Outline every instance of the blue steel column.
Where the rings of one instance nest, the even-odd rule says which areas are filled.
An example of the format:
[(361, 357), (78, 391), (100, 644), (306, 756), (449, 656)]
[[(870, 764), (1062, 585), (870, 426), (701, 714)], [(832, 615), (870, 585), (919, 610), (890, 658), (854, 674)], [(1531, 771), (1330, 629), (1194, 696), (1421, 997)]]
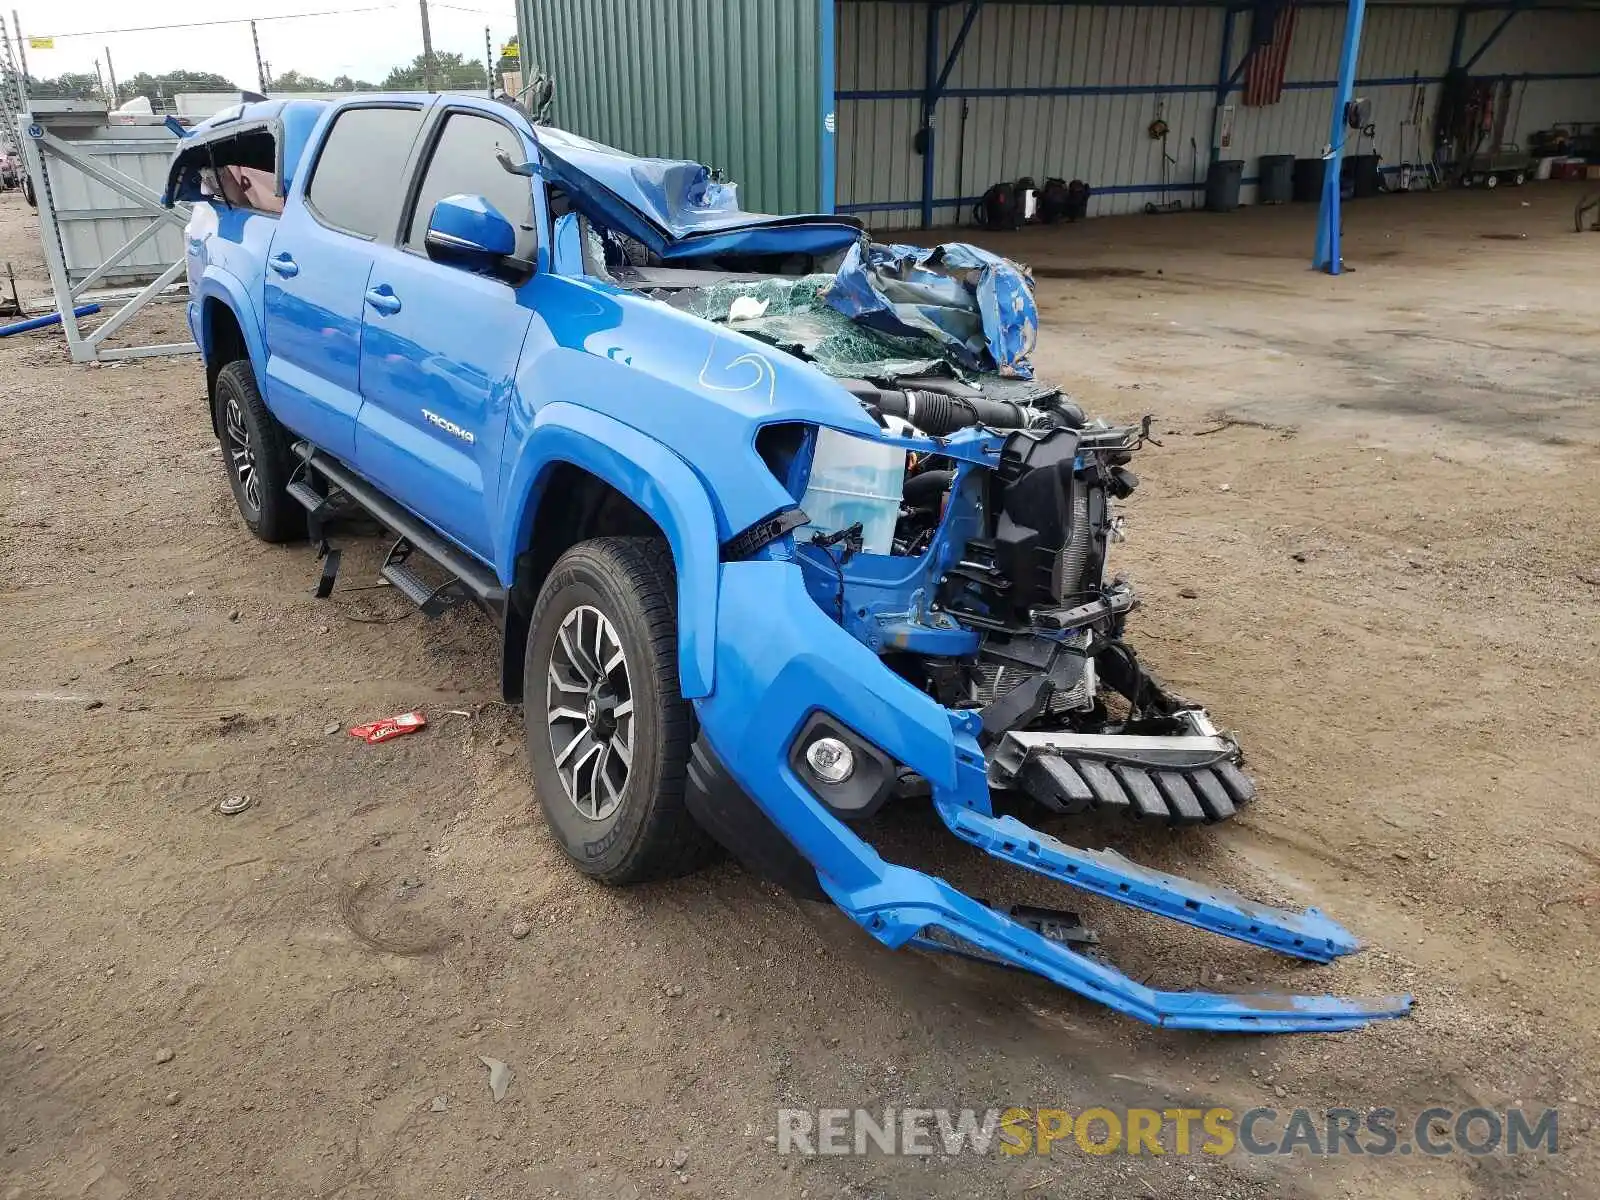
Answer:
[(1338, 85), (1330, 121), (1329, 153), (1325, 161), (1325, 176), (1319, 216), (1313, 267), (1337, 276), (1341, 272), (1340, 249), (1341, 198), (1340, 193), (1340, 168), (1347, 129), (1345, 113), (1353, 93), (1366, 0), (1349, 0)]
[(940, 4), (930, 3), (926, 9), (925, 82), (923, 105), (924, 130), (921, 211), (921, 225), (924, 230), (932, 227), (935, 180), (935, 144), (936, 90), (939, 67), (939, 29), (942, 10)]

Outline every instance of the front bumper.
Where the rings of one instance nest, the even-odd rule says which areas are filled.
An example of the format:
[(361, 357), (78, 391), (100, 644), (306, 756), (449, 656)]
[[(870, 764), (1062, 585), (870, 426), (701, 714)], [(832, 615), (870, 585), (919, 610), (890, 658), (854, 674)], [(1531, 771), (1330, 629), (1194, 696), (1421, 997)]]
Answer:
[(955, 835), (1027, 870), (1202, 928), (1319, 963), (1356, 949), (1356, 939), (1314, 910), (1298, 913), (1254, 904), (1240, 897), (1139, 867), (1111, 852), (1077, 850), (1015, 820), (994, 817), (989, 796), (989, 764), (978, 744), (976, 715), (945, 709), (884, 666), (872, 652), (829, 620), (806, 593), (800, 569), (789, 562), (757, 560), (721, 565), (714, 695), (696, 702), (703, 734), (733, 780), (815, 871), (821, 890), (874, 937), (890, 947), (970, 948), (987, 957), (1027, 970), (1151, 1024), (1222, 1031), (1295, 1032), (1345, 1030), (1408, 1012), (1410, 996), (1352, 999), (1329, 996), (1231, 995), (1154, 990), (919, 871), (887, 862), (813, 795), (788, 764), (791, 742), (811, 714), (822, 710), (928, 781), (935, 809)]

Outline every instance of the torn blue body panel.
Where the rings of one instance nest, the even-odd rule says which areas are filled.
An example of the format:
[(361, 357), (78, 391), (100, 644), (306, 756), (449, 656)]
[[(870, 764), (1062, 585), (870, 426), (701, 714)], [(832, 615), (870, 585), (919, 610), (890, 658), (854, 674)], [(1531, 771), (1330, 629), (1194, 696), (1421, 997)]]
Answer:
[(772, 215), (745, 212), (738, 207), (736, 185), (716, 180), (707, 166), (689, 161), (638, 157), (560, 130), (542, 126), (536, 134), (542, 156), (541, 173), (567, 191), (572, 203), (602, 225), (635, 238), (665, 260), (734, 253), (823, 255), (841, 250), (861, 239), (863, 229), (857, 219), (839, 215)]
[(1028, 359), (1037, 339), (1038, 316), (1029, 275), (1018, 264), (967, 243), (949, 243), (930, 248), (893, 244), (853, 245), (825, 297), (832, 307), (871, 328), (897, 336), (931, 338), (941, 344), (955, 361), (968, 369), (1030, 380), (1033, 372)]

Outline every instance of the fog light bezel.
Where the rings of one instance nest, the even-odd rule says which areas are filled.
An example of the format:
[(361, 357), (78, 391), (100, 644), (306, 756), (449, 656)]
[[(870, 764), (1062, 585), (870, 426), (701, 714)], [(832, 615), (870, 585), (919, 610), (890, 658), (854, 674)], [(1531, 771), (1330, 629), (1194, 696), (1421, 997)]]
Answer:
[[(897, 778), (897, 765), (888, 755), (838, 720), (817, 710), (808, 717), (791, 743), (788, 759), (790, 768), (805, 787), (833, 813), (845, 819), (858, 820), (870, 816), (877, 811), (892, 792)], [(806, 754), (814, 743), (826, 739), (841, 742), (854, 757), (852, 773), (837, 783), (826, 782), (814, 774)]]

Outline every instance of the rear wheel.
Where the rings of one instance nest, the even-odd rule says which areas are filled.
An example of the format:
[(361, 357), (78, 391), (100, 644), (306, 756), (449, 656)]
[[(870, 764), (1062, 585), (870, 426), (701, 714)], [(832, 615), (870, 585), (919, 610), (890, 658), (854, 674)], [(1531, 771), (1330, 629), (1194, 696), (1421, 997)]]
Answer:
[(674, 574), (669, 547), (657, 538), (607, 537), (580, 543), (555, 563), (532, 613), (525, 663), (524, 727), (537, 795), (552, 833), (579, 870), (609, 884), (624, 885), (687, 874), (716, 857), (715, 845), (688, 813), (684, 800), (694, 715), (679, 691)]
[(215, 421), (223, 453), (224, 466), (242, 519), (254, 534), (265, 542), (282, 543), (306, 536), (305, 511), (285, 490), (293, 469), (286, 431), (268, 410), (258, 390), (252, 366), (246, 359), (229, 363), (219, 370), (214, 391)]

